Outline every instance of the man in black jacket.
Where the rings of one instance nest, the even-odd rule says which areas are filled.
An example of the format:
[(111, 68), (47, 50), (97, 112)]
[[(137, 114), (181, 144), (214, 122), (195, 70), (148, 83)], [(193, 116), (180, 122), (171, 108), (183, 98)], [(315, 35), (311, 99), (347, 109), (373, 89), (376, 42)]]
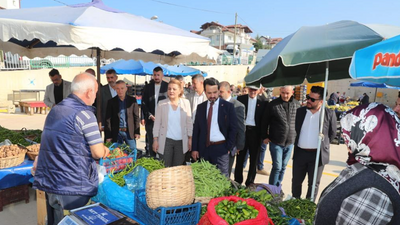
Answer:
[[(148, 148), (150, 148), (153, 144), (153, 129), (155, 118), (155, 113), (157, 105), (160, 100), (166, 99), (168, 87), (168, 83), (162, 80), (164, 75), (163, 76), (163, 71), (161, 67), (157, 67), (153, 69), (153, 75), (152, 80), (149, 84), (144, 87), (142, 98), (142, 109), (144, 116), (146, 133), (148, 141)], [(150, 149), (147, 149), (146, 150), (146, 154), (155, 157), (156, 153)]]
[(293, 96), (294, 91), (292, 86), (285, 86), (280, 88), (280, 97), (269, 103), (264, 113), (262, 123), (261, 137), (265, 145), (266, 144), (270, 143), (270, 150), (272, 161), (272, 169), (270, 173), (269, 184), (273, 185), (280, 186), (283, 179), (286, 167), (291, 155), (296, 135), (295, 126), (295, 118), (297, 109), (300, 107), (300, 103)]
[(118, 95), (108, 101), (105, 121), (105, 137), (107, 142), (115, 142), (122, 143), (125, 141), (132, 151), (136, 149), (136, 139), (140, 139), (140, 130), (139, 111), (139, 107), (136, 98), (126, 95), (127, 89), (126, 83), (121, 80), (116, 82), (114, 87)]
[(248, 86), (249, 90), (249, 94), (247, 95), (238, 96), (237, 100), (242, 103), (245, 107), (245, 123), (246, 127), (245, 136), (245, 144), (244, 149), (239, 151), (236, 161), (235, 172), (235, 181), (241, 184), (243, 181), (243, 165), (247, 151), (249, 151), (250, 159), (250, 163), (248, 175), (245, 183), (247, 187), (248, 186), (254, 183), (256, 172), (257, 162), (260, 154), (261, 140), (260, 132), (261, 130), (261, 120), (264, 110), (266, 102), (264, 101), (257, 95), (258, 87), (254, 87)]

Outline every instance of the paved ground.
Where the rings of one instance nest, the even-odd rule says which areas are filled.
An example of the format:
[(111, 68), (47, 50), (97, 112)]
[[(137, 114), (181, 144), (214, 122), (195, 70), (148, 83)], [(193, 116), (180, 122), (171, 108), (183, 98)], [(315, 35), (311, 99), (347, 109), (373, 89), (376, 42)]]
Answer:
[[(31, 196), (30, 203), (27, 204), (23, 201), (5, 206), (3, 211), (0, 214), (0, 225), (7, 225), (11, 224), (16, 225), (21, 225), (36, 224), (37, 217), (36, 214), (36, 206), (35, 193), (31, 188), (30, 192)], [(0, 125), (9, 129), (16, 130), (22, 129), (24, 127), (28, 129), (42, 129), (43, 127), (46, 116), (37, 114), (31, 116), (17, 112), (16, 114), (10, 114), (0, 113)], [(337, 177), (341, 170), (346, 166), (345, 162), (347, 158), (347, 152), (346, 147), (343, 145), (331, 145), (331, 160), (329, 164), (325, 166), (325, 167), (321, 181), (320, 189), (319, 193), (330, 183)], [(286, 172), (283, 183), (283, 190), (287, 197), (291, 194), (292, 164), (292, 160), (290, 160)], [(264, 161), (265, 169), (270, 170), (271, 168), (271, 158), (268, 149)], [(257, 175), (256, 179), (256, 183), (268, 183), (268, 176), (261, 175)], [(143, 134), (137, 144), (139, 149), (143, 149), (144, 145), (144, 136)], [(307, 180), (303, 184), (303, 196), (304, 198), (307, 190)], [(145, 134), (144, 126), (141, 129), (141, 133)], [(247, 177), (247, 168), (243, 171), (245, 172), (244, 177)]]

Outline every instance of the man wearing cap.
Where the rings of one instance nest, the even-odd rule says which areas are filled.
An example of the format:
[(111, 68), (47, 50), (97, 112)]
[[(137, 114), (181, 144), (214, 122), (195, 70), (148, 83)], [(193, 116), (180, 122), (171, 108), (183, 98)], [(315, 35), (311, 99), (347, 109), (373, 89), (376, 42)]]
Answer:
[(244, 149), (238, 152), (238, 154), (235, 169), (235, 181), (241, 184), (243, 181), (243, 165), (247, 150), (249, 151), (250, 157), (250, 165), (248, 174), (246, 182), (245, 181), (246, 186), (253, 184), (255, 179), (256, 173), (257, 162), (260, 154), (261, 138), (260, 134), (261, 130), (261, 119), (264, 111), (265, 105), (268, 103), (264, 101), (257, 94), (259, 87), (251, 86), (247, 86), (249, 90), (247, 95), (238, 96), (237, 100), (242, 103), (245, 107), (245, 122), (246, 126), (245, 139), (245, 145)]

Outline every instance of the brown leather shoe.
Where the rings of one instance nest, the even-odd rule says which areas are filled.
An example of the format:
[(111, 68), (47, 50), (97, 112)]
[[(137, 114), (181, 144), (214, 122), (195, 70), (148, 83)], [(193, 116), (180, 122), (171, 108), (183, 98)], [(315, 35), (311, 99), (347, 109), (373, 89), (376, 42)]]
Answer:
[(257, 170), (257, 174), (259, 174), (268, 176), (271, 174), (269, 172), (264, 169), (260, 170)]

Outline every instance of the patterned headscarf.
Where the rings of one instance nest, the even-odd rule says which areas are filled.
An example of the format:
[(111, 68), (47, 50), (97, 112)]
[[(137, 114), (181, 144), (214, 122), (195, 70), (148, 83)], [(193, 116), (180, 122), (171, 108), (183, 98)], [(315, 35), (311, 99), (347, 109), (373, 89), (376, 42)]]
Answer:
[(359, 106), (345, 113), (340, 121), (345, 142), (350, 151), (347, 163), (350, 165), (358, 162), (371, 168), (387, 180), (400, 192), (400, 120), (392, 109), (380, 103), (373, 102)]

